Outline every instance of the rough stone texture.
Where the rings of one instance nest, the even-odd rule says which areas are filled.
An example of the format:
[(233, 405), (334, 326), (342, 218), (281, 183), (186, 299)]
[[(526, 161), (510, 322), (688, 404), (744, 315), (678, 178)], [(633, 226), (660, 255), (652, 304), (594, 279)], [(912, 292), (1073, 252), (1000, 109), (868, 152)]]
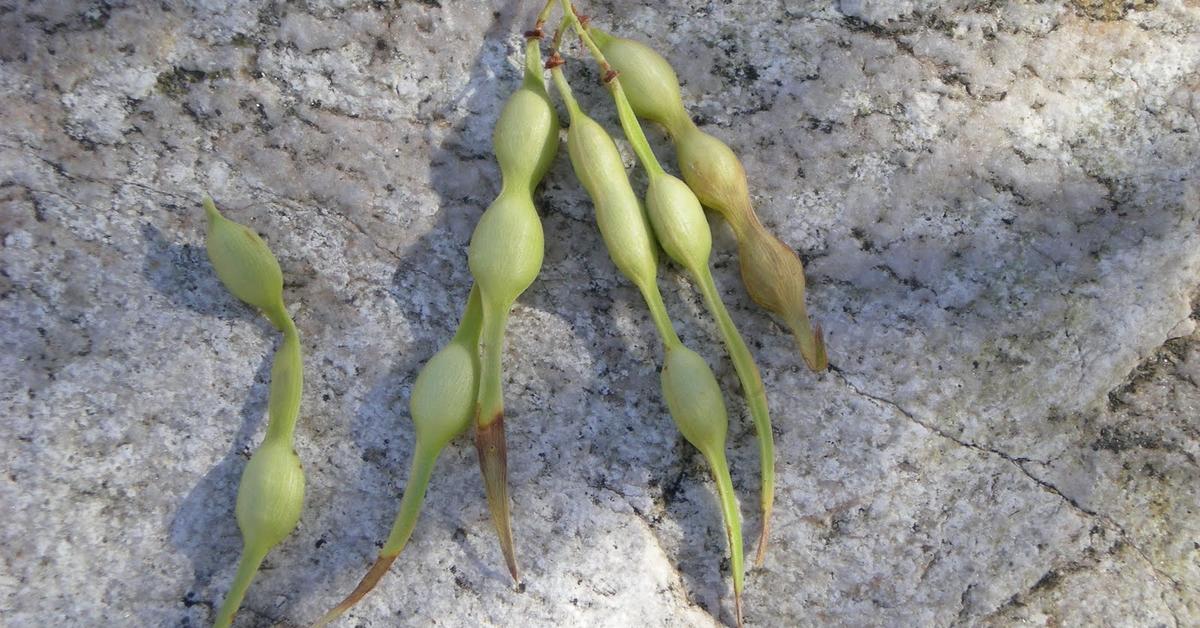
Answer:
[[(748, 574), (748, 625), (1198, 625), (1200, 616), (1200, 336), (1196, 331), (1200, 257), (1200, 5), (1193, 0), (1146, 2), (832, 2), (599, 2), (584, 9), (620, 33), (654, 41), (678, 69), (693, 116), (743, 155), (762, 218), (807, 259), (813, 316), (826, 327), (833, 371), (808, 374), (782, 329), (746, 298), (726, 228), (717, 228), (716, 278), (761, 364), (777, 427), (779, 489), (773, 548), (765, 568)], [(263, 232), (280, 259), (306, 354), (306, 386), (296, 444), (310, 480), (301, 528), (269, 557), (238, 619), (246, 627), (309, 622), (353, 586), (391, 521), (413, 441), (404, 411), (415, 370), (449, 337), (470, 281), (464, 252), (474, 221), (499, 188), (488, 139), (499, 105), (518, 80), (519, 38), (537, 7), (463, 2), (197, 2), (31, 2), (0, 5), (0, 408), (0, 616), (4, 625), (206, 625), (230, 583), (241, 542), (231, 514), (239, 472), (261, 435), (273, 329), (221, 288), (204, 254), (200, 194), (207, 189), (230, 216)], [(548, 240), (543, 274), (514, 310), (505, 359), (516, 539), (529, 588), (513, 593), (503, 571), (468, 438), (441, 459), (417, 533), (394, 570), (344, 625), (709, 625), (732, 616), (723, 531), (703, 463), (671, 427), (657, 388), (658, 343), (638, 295), (612, 268), (563, 154), (539, 195)], [(756, 446), (734, 376), (695, 294), (673, 269), (661, 281), (685, 341), (709, 357), (725, 387), (732, 414), (730, 453), (750, 541), (758, 529)], [(576, 53), (567, 68), (586, 107), (615, 131), (613, 112), (591, 66)], [(671, 152), (656, 130), (650, 137), (667, 163)]]

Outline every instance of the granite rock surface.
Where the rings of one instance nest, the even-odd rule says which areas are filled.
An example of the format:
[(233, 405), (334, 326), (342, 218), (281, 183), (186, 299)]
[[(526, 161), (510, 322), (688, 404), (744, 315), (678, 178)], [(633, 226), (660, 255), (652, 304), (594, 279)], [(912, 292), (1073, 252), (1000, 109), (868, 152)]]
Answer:
[[(1145, 2), (619, 2), (582, 6), (602, 27), (651, 42), (676, 66), (692, 116), (742, 155), (761, 218), (807, 262), (811, 313), (826, 329), (832, 370), (808, 373), (783, 328), (750, 302), (740, 284), (729, 230), (715, 222), (715, 277), (762, 370), (776, 425), (779, 484), (771, 555), (747, 577), (747, 625), (1200, 625), (1200, 4), (1192, 0)], [(475, 220), (500, 188), (489, 136), (503, 99), (519, 82), (520, 36), (539, 8), (532, 2), (126, 2), (13, 2), (0, 5), (0, 338), (0, 624), (207, 626), (231, 581), (241, 542), (232, 513), (239, 474), (262, 433), (274, 329), (222, 288), (204, 254), (202, 193), (266, 237), (284, 269), (285, 295), (303, 338), (307, 375), (296, 445), (309, 479), (301, 527), (269, 556), (238, 617), (238, 626), (305, 625), (351, 589), (383, 540), (406, 478), (413, 437), (405, 412), (416, 369), (450, 337), (471, 282), (464, 252)], [(547, 234), (544, 271), (516, 306), (509, 326), (505, 379), (515, 535), (528, 587), (514, 593), (497, 550), (469, 438), (453, 444), (439, 461), (417, 533), (383, 583), (342, 626), (706, 626), (733, 621), (724, 535), (704, 463), (674, 430), (659, 394), (657, 339), (636, 290), (613, 269), (563, 151), (537, 196)], [(729, 450), (749, 543), (758, 531), (756, 442), (734, 375), (694, 289), (671, 267), (660, 281), (684, 341), (707, 357), (725, 388), (732, 418)], [(614, 112), (589, 60), (572, 44), (567, 71), (584, 106), (619, 137)], [(661, 131), (649, 131), (661, 158), (674, 161)]]

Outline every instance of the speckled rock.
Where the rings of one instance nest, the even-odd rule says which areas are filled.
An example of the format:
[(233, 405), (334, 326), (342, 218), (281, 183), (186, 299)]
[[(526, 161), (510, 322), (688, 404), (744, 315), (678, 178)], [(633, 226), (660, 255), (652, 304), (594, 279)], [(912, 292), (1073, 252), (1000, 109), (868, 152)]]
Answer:
[[(1200, 7), (1194, 1), (1029, 3), (1016, 2), (642, 3), (621, 0), (584, 6), (601, 26), (654, 43), (678, 69), (691, 114), (743, 156), (761, 218), (807, 261), (811, 313), (826, 329), (832, 370), (807, 373), (784, 330), (744, 295), (728, 229), (715, 229), (715, 276), (761, 367), (775, 418), (779, 484), (771, 555), (747, 580), (747, 625), (1200, 625), (1200, 176)], [(263, 429), (273, 329), (221, 287), (204, 255), (201, 193), (211, 192), (228, 216), (262, 232), (279, 258), (306, 356), (306, 383), (296, 445), (309, 477), (301, 527), (271, 554), (248, 595), (238, 625), (307, 624), (352, 588), (385, 536), (406, 477), (413, 436), (404, 412), (416, 369), (450, 337), (470, 282), (464, 253), (474, 222), (500, 185), (488, 138), (502, 100), (519, 80), (520, 42), (536, 3), (314, 1), (300, 3), (196, 2), (27, 2), (0, 7), (0, 443), (0, 617), (5, 625), (208, 625), (232, 578), (241, 541), (232, 514), (238, 476)], [(514, 532), (528, 588), (514, 593), (497, 550), (469, 438), (443, 454), (412, 542), (381, 586), (341, 625), (702, 626), (733, 621), (724, 535), (704, 463), (673, 429), (659, 394), (657, 340), (639, 296), (609, 263), (584, 196), (563, 156), (538, 194), (547, 237), (544, 272), (514, 309), (505, 359)], [(727, 392), (732, 417), (729, 452), (750, 541), (758, 530), (756, 441), (735, 378), (697, 295), (674, 268), (660, 282), (684, 340), (709, 358)], [(573, 45), (567, 70), (585, 107), (617, 134), (614, 112), (589, 62)], [(652, 128), (650, 141), (671, 164), (670, 145)]]

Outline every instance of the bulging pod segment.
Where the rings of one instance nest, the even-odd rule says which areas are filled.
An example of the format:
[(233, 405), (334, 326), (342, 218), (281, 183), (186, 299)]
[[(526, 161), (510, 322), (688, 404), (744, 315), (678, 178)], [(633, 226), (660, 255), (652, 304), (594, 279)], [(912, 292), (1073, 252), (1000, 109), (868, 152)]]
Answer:
[(593, 201), (598, 225), (611, 258), (618, 269), (638, 286), (654, 282), (657, 272), (657, 260), (649, 225), (646, 215), (629, 182), (623, 161), (615, 144), (607, 132), (597, 122), (582, 114), (576, 114), (568, 133), (568, 151), (577, 177)]
[(472, 423), (478, 386), (477, 361), (471, 347), (453, 341), (432, 357), (420, 372), (414, 384), (410, 400), (410, 412), (414, 423), (417, 441), (437, 451), (466, 430)]
[(305, 488), (305, 480), (300, 460), (289, 442), (277, 439), (268, 439), (253, 455), (245, 467), (238, 491), (235, 514), (247, 550), (255, 549), (263, 551), (278, 544), (294, 530), (300, 518)]
[(690, 443), (707, 456), (723, 455), (728, 427), (728, 419), (725, 404), (714, 374), (704, 359), (698, 354), (682, 345), (677, 345), (667, 350), (661, 375), (662, 390), (670, 412), (679, 430)]
[(701, 205), (696, 196), (682, 180), (668, 174), (652, 176), (647, 189), (646, 198), (647, 213), (658, 241), (667, 254), (686, 269), (693, 270), (706, 267), (711, 253), (712, 243), (711, 231)]
[(687, 117), (682, 101), (677, 75), (666, 60), (651, 48), (637, 41), (613, 36), (591, 26), (587, 31), (597, 44), (611, 66), (620, 73), (620, 80), (632, 108), (637, 116), (654, 121), (675, 130)]
[(494, 128), (493, 135), (493, 146), (505, 186), (520, 185), (526, 193), (530, 193), (550, 167), (557, 151), (559, 126), (556, 112), (545, 91), (526, 85), (514, 92), (507, 101)]
[(528, 193), (501, 193), (480, 217), (472, 236), (468, 251), (468, 262), (471, 273), (489, 299), (499, 302), (511, 302), (531, 285), (540, 270), (544, 253), (544, 231)]
[(269, 314), (282, 309), (282, 272), (276, 259), (260, 236), (250, 228), (225, 218), (216, 208), (212, 200), (206, 197), (203, 202), (209, 222), (206, 239), (207, 254), (219, 278), (233, 296)]
[(721, 140), (700, 130), (696, 129), (678, 137), (676, 142), (677, 160), (684, 180), (703, 205), (718, 211), (730, 224), (742, 240), (741, 230), (745, 228), (750, 219), (752, 210), (749, 205), (749, 192), (744, 168), (734, 152)]

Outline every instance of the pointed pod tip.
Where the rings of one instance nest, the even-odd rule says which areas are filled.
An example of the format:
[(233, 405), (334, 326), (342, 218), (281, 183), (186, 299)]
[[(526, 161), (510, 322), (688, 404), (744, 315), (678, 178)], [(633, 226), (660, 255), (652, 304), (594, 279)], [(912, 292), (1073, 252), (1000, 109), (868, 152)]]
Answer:
[(319, 619), (311, 628), (322, 628), (342, 615), (355, 605), (373, 589), (387, 572), (399, 554), (398, 553), (388, 556), (379, 556), (353, 591), (336, 606)]
[(763, 526), (758, 541), (756, 555), (754, 564), (755, 568), (762, 568), (765, 562), (766, 551), (768, 543), (768, 539), (770, 531), (770, 512), (765, 512), (763, 516)]
[(824, 372), (828, 368), (829, 363), (824, 341), (822, 327), (818, 324), (813, 324), (809, 329), (796, 325), (791, 326), (803, 359), (810, 370), (816, 373)]
[(217, 209), (211, 196), (205, 193), (202, 199), (202, 204), (207, 217), (210, 221), (214, 221), (222, 217), (221, 213)]
[(507, 453), (503, 415), (498, 413), (487, 425), (476, 425), (476, 447), (484, 482), (489, 508), (509, 573), (518, 587), (522, 586), (522, 580), (517, 566), (511, 528), (510, 505), (507, 482)]

